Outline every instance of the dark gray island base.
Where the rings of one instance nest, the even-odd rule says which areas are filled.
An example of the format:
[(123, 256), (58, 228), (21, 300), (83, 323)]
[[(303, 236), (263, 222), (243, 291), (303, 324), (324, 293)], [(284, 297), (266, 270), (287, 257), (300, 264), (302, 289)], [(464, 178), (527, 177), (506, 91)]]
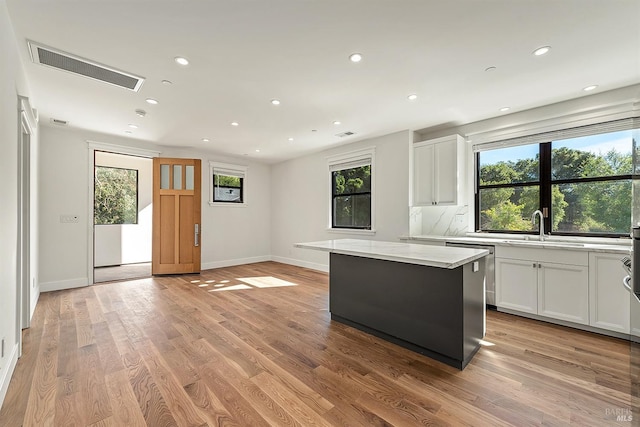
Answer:
[[(485, 310), (484, 299), (484, 258), (453, 268), (444, 268), (335, 253), (330, 252), (330, 310), (332, 319), (351, 326), (442, 362), (461, 370), (466, 366), (480, 347), (480, 342), (483, 336)], [(475, 263), (477, 271), (472, 271)]]

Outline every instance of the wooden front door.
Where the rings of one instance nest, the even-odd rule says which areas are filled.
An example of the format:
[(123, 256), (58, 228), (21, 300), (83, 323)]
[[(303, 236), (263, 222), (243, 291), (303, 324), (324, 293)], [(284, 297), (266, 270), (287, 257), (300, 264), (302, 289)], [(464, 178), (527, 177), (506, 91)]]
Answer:
[(197, 159), (165, 158), (153, 158), (153, 221), (152, 254), (152, 275), (191, 273), (196, 273), (200, 271), (201, 263), (201, 229), (201, 160)]

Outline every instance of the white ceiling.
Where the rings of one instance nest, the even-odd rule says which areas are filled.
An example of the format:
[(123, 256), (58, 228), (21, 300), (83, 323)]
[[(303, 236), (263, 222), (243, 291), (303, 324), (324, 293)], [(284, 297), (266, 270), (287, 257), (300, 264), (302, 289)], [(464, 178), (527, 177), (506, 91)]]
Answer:
[[(69, 121), (69, 126), (172, 146), (184, 146), (275, 162), (332, 146), (402, 130), (464, 124), (505, 114), (498, 110), (508, 105), (510, 113), (640, 83), (640, 0), (268, 0), (125, 0), (6, 0), (35, 104), (44, 125), (52, 118)], [(138, 93), (32, 63), (29, 58), (27, 39), (146, 78)], [(535, 48), (547, 45), (553, 49), (541, 58), (531, 54)], [(363, 61), (355, 65), (347, 59), (352, 52), (363, 53)], [(184, 68), (173, 62), (176, 55), (188, 58), (191, 64)], [(342, 139), (334, 135), (349, 130), (356, 134)], [(149, 113), (141, 120), (134, 111), (141, 108)], [(581, 89), (591, 84), (599, 87), (589, 94)], [(149, 96), (160, 101), (156, 106), (144, 102)], [(406, 99), (412, 92), (419, 96), (414, 102)], [(270, 104), (274, 97), (282, 102), (278, 107)], [(138, 124), (139, 129), (128, 129), (128, 124)], [(162, 85), (163, 78), (174, 84)]]

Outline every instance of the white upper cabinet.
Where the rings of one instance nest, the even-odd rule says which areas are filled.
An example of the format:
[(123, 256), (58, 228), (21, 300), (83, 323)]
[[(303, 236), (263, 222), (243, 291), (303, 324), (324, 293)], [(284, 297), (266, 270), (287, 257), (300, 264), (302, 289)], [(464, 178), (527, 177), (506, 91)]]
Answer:
[(465, 164), (466, 148), (464, 140), (460, 135), (453, 135), (432, 140), (414, 143), (412, 148), (411, 167), (412, 199), (410, 205), (415, 206), (433, 206), (464, 205)]

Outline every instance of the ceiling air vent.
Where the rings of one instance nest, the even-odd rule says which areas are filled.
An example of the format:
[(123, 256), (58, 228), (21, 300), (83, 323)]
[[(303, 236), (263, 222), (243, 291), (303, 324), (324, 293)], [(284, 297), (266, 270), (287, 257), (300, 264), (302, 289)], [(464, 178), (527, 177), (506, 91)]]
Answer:
[(50, 120), (52, 124), (54, 124), (62, 126), (66, 126), (68, 123), (69, 122), (64, 120), (52, 118)]
[(144, 78), (128, 73), (67, 53), (42, 45), (32, 41), (28, 41), (32, 62), (61, 70), (80, 75), (124, 88), (137, 92), (140, 88), (144, 81)]
[(341, 138), (353, 135), (356, 133), (349, 131), (345, 131), (347, 132), (343, 132), (335, 135), (338, 137), (342, 137)]

